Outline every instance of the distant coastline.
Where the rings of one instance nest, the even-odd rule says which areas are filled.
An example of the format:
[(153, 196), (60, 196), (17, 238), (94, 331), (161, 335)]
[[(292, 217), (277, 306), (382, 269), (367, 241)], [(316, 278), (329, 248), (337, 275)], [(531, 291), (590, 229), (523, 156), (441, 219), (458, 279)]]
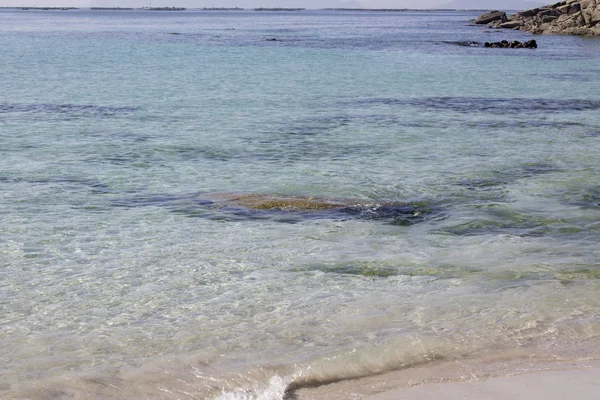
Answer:
[(201, 9), (195, 9), (193, 10), (206, 11), (241, 11), (245, 10), (244, 8), (236, 7), (205, 7)]
[(79, 10), (79, 8), (75, 7), (0, 7), (0, 8), (5, 9), (26, 10), (37, 10), (52, 11), (59, 10), (63, 11), (70, 10)]
[(251, 10), (256, 11), (303, 11), (307, 9), (303, 8), (266, 8), (261, 7), (257, 8), (254, 8)]
[[(15, 6), (13, 7), (0, 7), (0, 9), (21, 10), (65, 11), (74, 10), (84, 10), (88, 9), (94, 11), (129, 11), (133, 10), (154, 11), (256, 11), (261, 12), (274, 11), (304, 11), (313, 9), (297, 8), (257, 8), (247, 9), (239, 7), (210, 7), (198, 8), (172, 7), (143, 7), (139, 8), (123, 7), (91, 7), (87, 8), (69, 7), (35, 7)], [(408, 8), (395, 9), (383, 8), (324, 8), (314, 10), (346, 12), (438, 12), (461, 11), (489, 11), (489, 9), (483, 8), (465, 9), (443, 8), (420, 9)]]
[(144, 7), (140, 9), (142, 10), (153, 11), (183, 11), (187, 10), (187, 8), (181, 7)]
[(132, 10), (135, 8), (116, 7), (91, 7), (88, 9), (96, 11), (96, 10), (103, 11), (101, 10), (119, 11), (123, 11)]

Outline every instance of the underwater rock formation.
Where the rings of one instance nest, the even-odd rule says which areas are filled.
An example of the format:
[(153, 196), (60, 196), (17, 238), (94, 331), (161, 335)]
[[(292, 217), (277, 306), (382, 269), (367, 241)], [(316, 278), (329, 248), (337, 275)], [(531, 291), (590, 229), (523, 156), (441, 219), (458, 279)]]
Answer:
[(282, 212), (287, 216), (296, 217), (300, 219), (316, 219), (325, 218), (340, 219), (351, 218), (371, 220), (386, 220), (397, 225), (410, 225), (422, 221), (430, 211), (428, 207), (419, 203), (391, 202), (381, 202), (352, 199), (332, 199), (303, 196), (283, 196), (268, 194), (227, 193), (215, 193), (202, 196), (212, 202), (214, 207), (221, 210), (234, 212), (239, 211), (245, 214), (257, 213), (264, 217), (271, 215), (280, 216)]

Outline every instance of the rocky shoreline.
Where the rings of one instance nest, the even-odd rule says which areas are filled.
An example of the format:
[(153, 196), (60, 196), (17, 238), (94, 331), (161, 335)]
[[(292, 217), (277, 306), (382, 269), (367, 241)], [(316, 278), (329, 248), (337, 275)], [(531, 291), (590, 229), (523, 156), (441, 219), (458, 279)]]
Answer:
[(600, 0), (567, 0), (558, 3), (520, 12), (509, 16), (500, 11), (493, 11), (482, 15), (473, 21), (476, 24), (487, 24), (490, 28), (501, 29), (511, 29), (520, 30), (536, 34), (558, 34), (600, 37)]

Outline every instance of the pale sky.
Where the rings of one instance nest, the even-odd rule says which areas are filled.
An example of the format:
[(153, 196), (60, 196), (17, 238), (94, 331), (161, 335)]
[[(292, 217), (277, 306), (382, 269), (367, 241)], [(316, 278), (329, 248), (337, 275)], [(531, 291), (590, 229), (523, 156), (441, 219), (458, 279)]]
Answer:
[[(62, 6), (85, 7), (93, 6), (108, 7), (144, 7), (152, 3), (152, 6), (178, 6), (191, 8), (212, 7), (240, 7), (244, 8), (263, 7), (299, 7), (312, 9), (334, 7), (392, 8), (426, 8), (441, 7), (448, 3), (452, 0), (0, 0), (0, 6), (4, 7), (17, 6)], [(503, 8), (502, 3), (507, 4), (510, 0), (480, 0), (481, 8)], [(537, 5), (532, 3), (530, 8)]]

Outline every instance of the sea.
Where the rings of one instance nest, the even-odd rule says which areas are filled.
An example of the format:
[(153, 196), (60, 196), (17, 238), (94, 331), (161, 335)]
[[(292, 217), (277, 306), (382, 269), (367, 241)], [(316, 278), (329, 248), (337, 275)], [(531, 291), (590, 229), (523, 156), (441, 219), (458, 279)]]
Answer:
[[(575, 364), (600, 358), (600, 39), (565, 36), (539, 36), (472, 25), (474, 11), (402, 11), (376, 12), (344, 10), (254, 11), (38, 10), (1, 9), (0, 18), (0, 399), (205, 399), (217, 400), (361, 399), (386, 390), (430, 382), (457, 381), (538, 369), (556, 362)], [(537, 40), (538, 49), (485, 49), (485, 41)], [(285, 201), (329, 205), (301, 208), (286, 205)]]

